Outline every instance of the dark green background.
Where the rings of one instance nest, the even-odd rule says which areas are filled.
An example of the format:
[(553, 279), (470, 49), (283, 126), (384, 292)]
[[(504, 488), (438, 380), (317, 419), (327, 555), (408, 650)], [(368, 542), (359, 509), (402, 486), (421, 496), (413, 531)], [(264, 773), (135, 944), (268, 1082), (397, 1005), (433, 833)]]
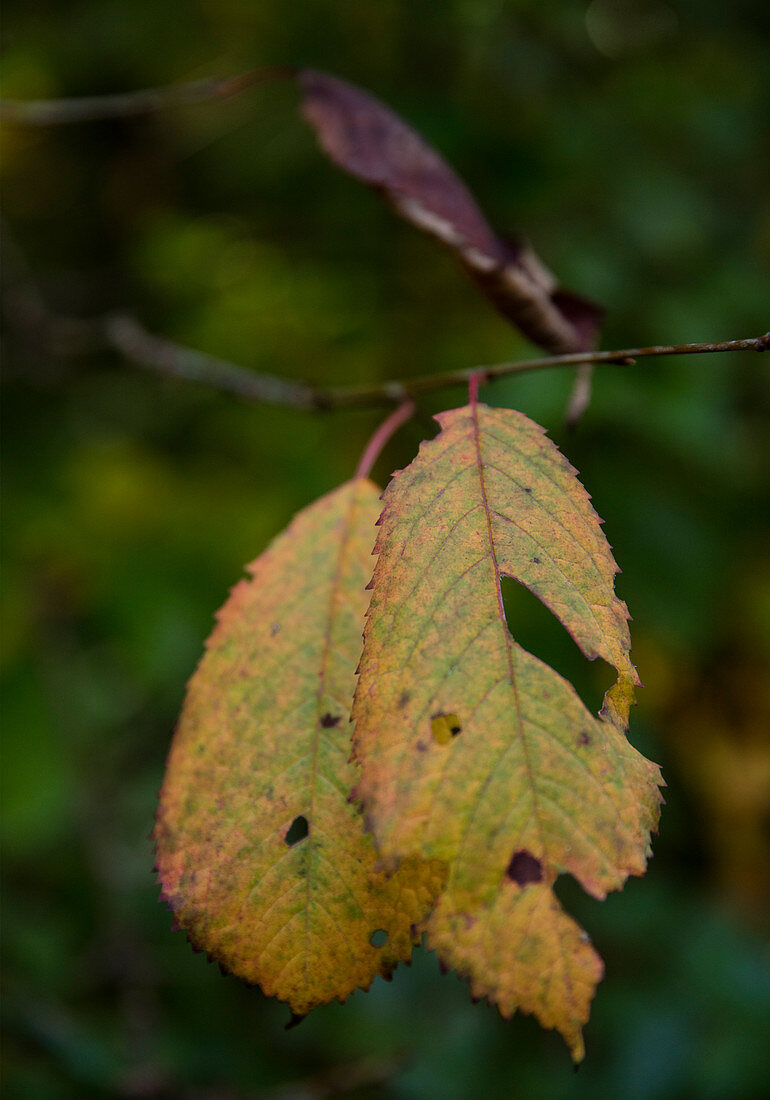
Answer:
[[(3, 573), (5, 1094), (9, 1097), (306, 1097), (341, 1094), (399, 1100), (505, 1097), (760, 1097), (768, 1081), (768, 771), (767, 364), (755, 353), (661, 360), (598, 372), (592, 406), (574, 438), (561, 430), (570, 377), (556, 372), (496, 383), (483, 392), (489, 402), (520, 408), (545, 424), (581, 471), (624, 572), (617, 585), (634, 614), (634, 651), (646, 689), (633, 716), (632, 741), (665, 768), (668, 801), (649, 874), (599, 905), (568, 884), (561, 891), (608, 963), (586, 1034), (588, 1058), (576, 1077), (560, 1039), (524, 1017), (505, 1023), (420, 950), (413, 966), (284, 1032), (288, 1012), (195, 956), (157, 901), (148, 836), (172, 727), (215, 610), (237, 577), (297, 510), (350, 475), (379, 415), (372, 410), (319, 415), (257, 407), (126, 366), (113, 354), (50, 355), (19, 325), (19, 268), (5, 263), (16, 284), (5, 321), (5, 565)], [(56, 3), (6, 3), (2, 68), (5, 95), (28, 99), (124, 91), (284, 61), (322, 67), (367, 86), (415, 124), (460, 170), (501, 232), (523, 231), (566, 284), (607, 304), (604, 347), (756, 336), (768, 327), (766, 4), (759, 2), (624, 0), (447, 0), (440, 2), (304, 0), (109, 0)], [(82, 317), (125, 307), (156, 332), (254, 368), (328, 384), (385, 379), (531, 355), (533, 349), (492, 312), (447, 255), (324, 161), (297, 115), (294, 89), (277, 83), (228, 101), (127, 120), (2, 133), (5, 226), (53, 311)], [(522, 641), (574, 679), (593, 706), (606, 679), (585, 664), (556, 623), (514, 591), (509, 612)], [(377, 464), (379, 479), (410, 460), (435, 411), (465, 400), (461, 391), (432, 396)]]

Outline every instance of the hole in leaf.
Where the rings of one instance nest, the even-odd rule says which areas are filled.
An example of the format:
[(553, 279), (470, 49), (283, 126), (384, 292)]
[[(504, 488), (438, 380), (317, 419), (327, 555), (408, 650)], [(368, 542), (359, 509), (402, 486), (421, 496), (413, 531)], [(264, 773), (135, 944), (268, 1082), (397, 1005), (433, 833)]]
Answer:
[(377, 929), (372, 934), (369, 941), (371, 946), (378, 948), (383, 946), (388, 941), (388, 932), (382, 929)]
[(603, 905), (586, 893), (578, 881), (570, 873), (563, 873), (558, 875), (552, 886), (553, 891), (563, 908), (577, 919), (579, 923), (590, 924), (592, 918), (597, 918), (597, 913), (591, 907)]
[(605, 692), (614, 684), (617, 674), (611, 666), (601, 659), (588, 660), (560, 621), (532, 591), (508, 577), (502, 577), (502, 590), (507, 624), (513, 638), (522, 648), (548, 665), (571, 683), (590, 713), (596, 716), (601, 708)]
[(309, 827), (307, 819), (303, 816), (299, 816), (295, 818), (285, 836), (285, 841), (288, 846), (292, 846), (307, 837), (309, 832)]
[(543, 878), (541, 861), (526, 850), (519, 850), (512, 856), (506, 872), (508, 877), (522, 887), (532, 883), (540, 882)]
[(435, 741), (442, 745), (448, 744), (451, 740), (462, 732), (462, 728), (457, 715), (453, 713), (443, 714), (439, 713), (432, 716), (431, 723), (432, 733)]

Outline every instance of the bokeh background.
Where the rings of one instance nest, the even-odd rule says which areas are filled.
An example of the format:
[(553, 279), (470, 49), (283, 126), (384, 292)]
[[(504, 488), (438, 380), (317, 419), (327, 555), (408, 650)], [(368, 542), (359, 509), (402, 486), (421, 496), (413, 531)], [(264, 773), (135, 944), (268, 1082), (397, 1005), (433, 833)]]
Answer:
[[(483, 396), (538, 418), (581, 471), (624, 572), (617, 583), (634, 616), (634, 653), (645, 687), (633, 716), (632, 741), (665, 769), (667, 802), (648, 875), (599, 905), (568, 882), (559, 889), (608, 964), (586, 1033), (588, 1058), (576, 1076), (560, 1039), (521, 1016), (507, 1023), (420, 950), (412, 966), (285, 1032), (288, 1011), (195, 956), (158, 901), (148, 837), (172, 728), (215, 610), (243, 569), (300, 508), (350, 475), (380, 414), (370, 409), (321, 415), (245, 404), (201, 386), (159, 378), (76, 341), (53, 354), (34, 315), (36, 295), (56, 314), (82, 318), (125, 308), (155, 332), (255, 369), (326, 384), (371, 381), (510, 359), (534, 352), (476, 293), (447, 254), (393, 217), (377, 198), (326, 163), (297, 113), (294, 89), (278, 82), (221, 103), (178, 108), (134, 119), (2, 132), (6, 305), (4, 347), (3, 793), (5, 1095), (9, 1097), (374, 1098), (572, 1097), (681, 1098), (761, 1097), (768, 1084), (770, 742), (768, 520), (768, 364), (756, 353), (660, 360), (598, 372), (591, 407), (574, 436), (561, 427), (571, 379), (558, 372), (494, 383)], [(323, 67), (372, 89), (421, 130), (465, 176), (499, 230), (525, 233), (566, 284), (607, 304), (604, 347), (756, 336), (768, 328), (767, 8), (763, 0), (459, 0), (429, 1), (141, 0), (6, 0), (2, 65), (5, 96), (27, 99), (119, 92), (284, 62)], [(607, 682), (535, 601), (512, 589), (509, 610), (522, 641), (573, 679), (593, 707)], [(465, 400), (461, 391), (432, 395), (377, 463), (380, 480), (409, 461), (437, 410)]]

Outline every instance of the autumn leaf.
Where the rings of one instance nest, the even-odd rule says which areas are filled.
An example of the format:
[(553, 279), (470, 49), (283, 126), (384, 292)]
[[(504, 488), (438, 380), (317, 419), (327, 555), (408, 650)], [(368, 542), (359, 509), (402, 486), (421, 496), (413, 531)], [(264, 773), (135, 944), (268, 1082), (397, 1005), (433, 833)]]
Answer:
[[(559, 1028), (577, 1061), (584, 1055), (581, 1031), (603, 966), (585, 934), (562, 909), (551, 887), (559, 874), (571, 874), (599, 900), (633, 874), (643, 874), (659, 809), (660, 770), (632, 749), (624, 734), (638, 676), (631, 662), (627, 607), (613, 594), (616, 565), (588, 496), (568, 462), (538, 426), (519, 413), (475, 404), (437, 416), (442, 431), (386, 489), (362, 662), (353, 711), (355, 753), (364, 771), (356, 789), (384, 859), (395, 865), (403, 858), (439, 859), (449, 866), (448, 884), (427, 924), (428, 941), (445, 963), (469, 978), (474, 996), (488, 996), (506, 1017), (518, 1008), (535, 1014), (544, 1026)], [(588, 658), (603, 657), (618, 673), (598, 718), (591, 715), (569, 682), (517, 644), (507, 625), (501, 592), (503, 574), (523, 583), (556, 615)]]
[(557, 280), (525, 243), (508, 241), (494, 233), (465, 183), (425, 140), (380, 101), (354, 85), (323, 72), (307, 69), (295, 72), (302, 95), (302, 113), (317, 134), (322, 149), (333, 162), (351, 175), (379, 190), (403, 218), (449, 247), (494, 306), (530, 339), (555, 354), (593, 349), (604, 310), (594, 303), (559, 286)]
[(379, 492), (371, 482), (358, 478), (306, 508), (250, 567), (252, 577), (233, 588), (191, 683), (169, 757), (156, 825), (157, 861), (163, 896), (192, 942), (237, 975), (288, 1002), (296, 1015), (370, 984), (376, 974), (386, 975), (411, 953), (415, 924), (427, 914), (440, 884), (433, 868), (408, 860), (394, 876), (377, 869), (375, 848), (348, 796), (357, 774), (350, 759), (349, 715), (360, 648)]

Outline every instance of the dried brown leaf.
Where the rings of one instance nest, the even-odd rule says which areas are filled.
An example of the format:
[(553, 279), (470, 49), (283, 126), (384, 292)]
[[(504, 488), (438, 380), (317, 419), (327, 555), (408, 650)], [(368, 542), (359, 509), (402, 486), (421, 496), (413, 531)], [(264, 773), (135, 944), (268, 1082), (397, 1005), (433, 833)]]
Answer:
[(301, 112), (316, 132), (322, 150), (342, 169), (380, 191), (403, 218), (448, 246), (498, 311), (535, 343), (556, 354), (587, 350), (595, 345), (603, 310), (592, 302), (559, 287), (556, 279), (528, 246), (503, 239), (492, 230), (469, 189), (444, 159), (393, 111), (359, 87), (323, 72), (308, 69), (299, 71), (296, 78), (303, 95)]

